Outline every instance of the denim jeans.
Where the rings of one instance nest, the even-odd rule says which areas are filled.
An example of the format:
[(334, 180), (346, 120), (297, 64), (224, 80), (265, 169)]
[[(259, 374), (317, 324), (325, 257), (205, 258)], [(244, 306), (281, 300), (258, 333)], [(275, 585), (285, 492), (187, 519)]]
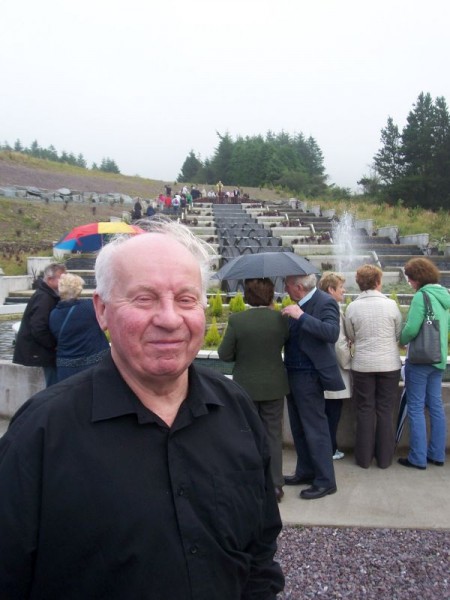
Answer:
[[(442, 399), (442, 385), (443, 371), (431, 365), (424, 365), (412, 364), (406, 361), (405, 378), (407, 401), (407, 410), (410, 433), (410, 447), (408, 459), (414, 465), (425, 467), (427, 463), (427, 457), (433, 460), (444, 462), (445, 458), (446, 430), (446, 421)], [(427, 445), (427, 432), (425, 414), (425, 408), (428, 409), (430, 426), (430, 438)]]

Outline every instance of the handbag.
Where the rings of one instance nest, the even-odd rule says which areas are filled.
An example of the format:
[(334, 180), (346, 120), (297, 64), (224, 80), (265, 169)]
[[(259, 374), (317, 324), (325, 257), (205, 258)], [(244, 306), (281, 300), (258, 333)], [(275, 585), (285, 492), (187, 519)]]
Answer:
[(425, 304), (425, 317), (418, 334), (414, 339), (410, 341), (408, 351), (408, 361), (413, 364), (423, 364), (428, 365), (438, 363), (442, 361), (439, 321), (435, 318), (429, 297), (426, 292), (422, 291)]

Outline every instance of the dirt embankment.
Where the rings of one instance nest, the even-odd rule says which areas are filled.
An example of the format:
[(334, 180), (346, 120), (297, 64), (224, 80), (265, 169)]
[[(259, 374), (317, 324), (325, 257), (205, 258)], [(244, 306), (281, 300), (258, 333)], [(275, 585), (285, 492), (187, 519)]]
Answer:
[[(161, 193), (165, 193), (165, 183), (171, 186), (174, 193), (182, 185), (172, 181), (155, 180), (124, 175), (106, 174), (99, 171), (94, 171), (78, 169), (77, 173), (72, 172), (57, 163), (48, 163), (48, 168), (33, 166), (10, 159), (6, 156), (0, 156), (0, 187), (16, 186), (27, 187), (34, 187), (45, 190), (53, 191), (63, 188), (67, 188), (74, 192), (111, 193), (123, 193), (132, 197), (155, 198)], [(245, 187), (240, 190), (254, 200), (269, 201), (280, 200), (279, 194), (270, 189)], [(216, 187), (198, 182), (198, 188), (209, 190)], [(225, 186), (225, 190), (232, 191), (234, 186)]]
[(129, 178), (125, 176), (103, 175), (99, 172), (87, 172), (86, 175), (61, 172), (26, 166), (8, 160), (0, 159), (0, 186), (11, 186), (34, 187), (41, 189), (53, 191), (62, 188), (68, 188), (73, 191), (86, 192), (108, 193), (112, 192), (145, 197), (152, 197), (164, 191), (164, 182), (137, 178), (135, 177)]

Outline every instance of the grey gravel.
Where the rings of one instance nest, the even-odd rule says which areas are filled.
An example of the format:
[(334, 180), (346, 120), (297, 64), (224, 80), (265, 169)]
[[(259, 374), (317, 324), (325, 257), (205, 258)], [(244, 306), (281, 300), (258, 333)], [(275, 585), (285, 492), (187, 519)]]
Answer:
[(285, 527), (279, 536), (277, 559), (282, 566), (286, 581), (285, 589), (278, 598), (293, 600), (308, 598), (370, 600), (374, 599), (405, 600), (450, 600), (450, 530), (409, 530), (319, 527)]

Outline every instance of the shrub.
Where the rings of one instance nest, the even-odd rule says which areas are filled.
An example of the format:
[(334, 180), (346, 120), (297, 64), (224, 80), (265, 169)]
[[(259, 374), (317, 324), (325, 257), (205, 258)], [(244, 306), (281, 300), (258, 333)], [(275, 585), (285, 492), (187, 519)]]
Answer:
[(217, 318), (213, 317), (210, 327), (208, 329), (204, 339), (204, 346), (208, 348), (216, 347), (220, 344), (221, 338), (217, 325), (216, 319)]
[(284, 296), (282, 301), (281, 303), (281, 307), (283, 308), (290, 305), (294, 304), (296, 303), (292, 300), (291, 299), (289, 295), (285, 295), (287, 296)]
[(246, 310), (246, 306), (241, 292), (238, 292), (235, 297), (232, 298), (229, 303), (229, 308), (230, 312), (236, 313), (238, 312), (242, 312)]
[(399, 306), (400, 306), (397, 294), (396, 292), (392, 292), (389, 297), (391, 299), (395, 301), (398, 307)]
[(211, 296), (209, 302), (209, 311), (210, 315), (214, 317), (218, 317), (222, 316), (223, 312), (223, 306), (221, 294), (218, 290), (215, 296)]

